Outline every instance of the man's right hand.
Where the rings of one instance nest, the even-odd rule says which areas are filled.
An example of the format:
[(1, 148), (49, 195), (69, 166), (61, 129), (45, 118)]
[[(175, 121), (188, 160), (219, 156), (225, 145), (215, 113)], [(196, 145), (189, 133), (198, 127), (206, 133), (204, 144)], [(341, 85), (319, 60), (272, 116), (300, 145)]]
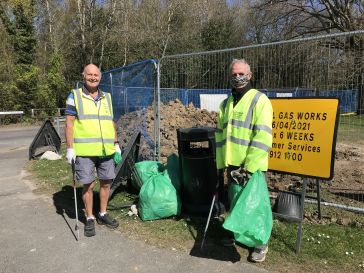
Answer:
[(66, 153), (67, 162), (70, 164), (72, 164), (72, 160), (75, 161), (76, 157), (75, 153), (73, 148), (67, 148), (67, 155)]
[(245, 169), (241, 167), (237, 169), (232, 171), (231, 172), (230, 174), (232, 178), (235, 183), (240, 184), (244, 186), (248, 181), (251, 177), (252, 174), (250, 173)]

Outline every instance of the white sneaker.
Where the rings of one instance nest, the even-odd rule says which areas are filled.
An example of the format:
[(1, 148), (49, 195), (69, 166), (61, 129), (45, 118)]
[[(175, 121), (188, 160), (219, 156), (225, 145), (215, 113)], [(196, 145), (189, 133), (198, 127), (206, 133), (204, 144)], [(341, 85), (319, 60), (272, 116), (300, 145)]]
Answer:
[(265, 260), (267, 252), (268, 252), (268, 246), (266, 246), (262, 248), (254, 248), (254, 249), (249, 258), (251, 260), (249, 261), (260, 263), (258, 262), (263, 262)]

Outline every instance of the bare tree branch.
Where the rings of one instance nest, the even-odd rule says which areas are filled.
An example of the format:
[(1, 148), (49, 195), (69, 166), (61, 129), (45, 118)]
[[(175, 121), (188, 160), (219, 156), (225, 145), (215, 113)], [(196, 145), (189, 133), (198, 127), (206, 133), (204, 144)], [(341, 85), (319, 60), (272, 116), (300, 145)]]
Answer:
[(86, 13), (85, 15), (86, 5), (85, 0), (77, 0), (78, 13), (80, 33), (81, 37), (81, 43), (83, 52), (85, 53), (86, 49), (85, 29), (86, 20), (85, 19)]
[(115, 12), (116, 6), (116, 0), (110, 0), (109, 5), (109, 14), (106, 25), (105, 26), (102, 35), (101, 54), (100, 53), (99, 66), (101, 70), (103, 60), (105, 45), (107, 38), (108, 33), (110, 28), (111, 27)]

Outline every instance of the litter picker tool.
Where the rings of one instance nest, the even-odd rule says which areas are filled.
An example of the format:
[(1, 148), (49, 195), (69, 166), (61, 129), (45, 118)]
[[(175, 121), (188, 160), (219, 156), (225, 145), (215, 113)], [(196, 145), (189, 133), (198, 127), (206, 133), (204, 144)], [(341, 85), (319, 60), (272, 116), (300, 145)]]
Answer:
[(220, 182), (223, 183), (223, 173), (218, 170), (217, 171), (217, 180), (216, 189), (214, 194), (209, 212), (208, 218), (206, 224), (204, 232), (203, 237), (200, 248), (202, 250), (206, 236), (209, 225), (211, 218), (212, 213), (219, 190), (220, 186)]
[(204, 232), (202, 241), (200, 249), (202, 250), (206, 236), (209, 224), (211, 217), (212, 211), (214, 206), (217, 193), (218, 192), (216, 192), (213, 197), (209, 213), (207, 221)]
[(72, 169), (73, 181), (74, 195), (75, 209), (76, 221), (75, 230), (77, 233), (77, 242), (79, 239), (79, 234), (78, 217), (77, 199), (76, 191), (76, 187), (75, 170), (75, 162), (73, 158), (71, 163)]

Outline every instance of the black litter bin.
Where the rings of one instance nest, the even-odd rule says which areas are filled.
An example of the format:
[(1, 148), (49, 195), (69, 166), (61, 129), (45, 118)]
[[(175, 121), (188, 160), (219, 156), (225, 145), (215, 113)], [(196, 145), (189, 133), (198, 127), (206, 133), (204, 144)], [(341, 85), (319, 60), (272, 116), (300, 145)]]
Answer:
[[(188, 214), (199, 215), (203, 216), (208, 214), (212, 202), (213, 196), (216, 191), (218, 182), (216, 166), (215, 153), (216, 144), (215, 143), (215, 128), (205, 127), (196, 127), (194, 128), (177, 129), (178, 148), (180, 164), (182, 188), (181, 187), (182, 210)], [(220, 213), (215, 211), (220, 207), (217, 201), (214, 211), (219, 214)]]

